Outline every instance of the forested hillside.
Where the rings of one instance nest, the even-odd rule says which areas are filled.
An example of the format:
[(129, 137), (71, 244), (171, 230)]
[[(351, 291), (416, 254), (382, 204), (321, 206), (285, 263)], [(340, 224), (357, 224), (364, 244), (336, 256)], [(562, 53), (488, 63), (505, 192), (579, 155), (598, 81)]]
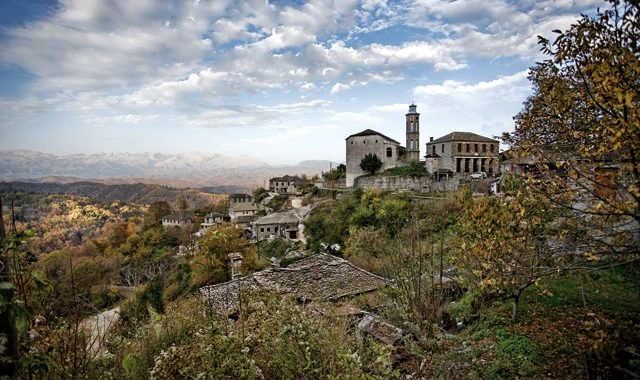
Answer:
[[(208, 188), (207, 192), (196, 189), (178, 189), (160, 185), (140, 184), (117, 184), (109, 185), (84, 181), (64, 184), (58, 183), (5, 182), (0, 182), (0, 193), (21, 192), (43, 194), (66, 194), (90, 197), (95, 200), (103, 202), (116, 202), (133, 203), (142, 205), (160, 201), (176, 202), (180, 198), (186, 199), (192, 207), (202, 207), (210, 203), (214, 203), (223, 198), (219, 193), (212, 193), (218, 188)], [(248, 191), (247, 189), (232, 187), (228, 190), (241, 190)]]

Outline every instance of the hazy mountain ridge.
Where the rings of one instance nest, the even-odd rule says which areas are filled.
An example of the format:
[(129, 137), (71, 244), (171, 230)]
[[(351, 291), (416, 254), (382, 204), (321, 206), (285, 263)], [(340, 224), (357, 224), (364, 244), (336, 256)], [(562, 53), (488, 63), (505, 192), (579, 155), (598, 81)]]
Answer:
[(230, 157), (219, 154), (200, 152), (191, 152), (175, 154), (153, 153), (113, 153), (77, 154), (62, 156), (26, 150), (0, 150), (0, 180), (11, 181), (21, 180), (25, 181), (52, 182), (50, 177), (58, 178), (63, 183), (88, 180), (106, 183), (130, 183), (134, 182), (155, 183), (178, 187), (231, 186), (252, 187), (264, 185), (269, 178), (289, 174), (304, 174), (311, 175), (330, 170), (330, 161), (304, 161), (297, 165), (289, 166), (273, 166), (257, 159), (246, 155)]

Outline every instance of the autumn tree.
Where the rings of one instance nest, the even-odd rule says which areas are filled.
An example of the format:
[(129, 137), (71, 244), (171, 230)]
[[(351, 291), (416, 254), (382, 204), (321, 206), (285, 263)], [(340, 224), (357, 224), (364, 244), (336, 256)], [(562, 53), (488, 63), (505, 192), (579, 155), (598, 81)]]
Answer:
[(192, 279), (194, 287), (198, 287), (227, 281), (231, 279), (231, 269), (230, 260), (228, 256), (231, 253), (238, 252), (242, 254), (242, 262), (243, 274), (251, 273), (255, 268), (256, 250), (254, 245), (248, 240), (242, 236), (242, 230), (232, 226), (221, 226), (217, 227), (211, 227), (199, 242), (199, 251), (195, 254), (195, 259), (192, 265), (192, 271), (193, 275)]
[(150, 225), (151, 224), (157, 223), (165, 216), (171, 214), (172, 210), (170, 204), (166, 201), (156, 201), (151, 203), (147, 212), (145, 219), (146, 223)]
[(363, 171), (370, 172), (372, 175), (375, 174), (375, 171), (381, 168), (383, 164), (380, 158), (374, 153), (367, 153), (361, 161), (359, 166)]
[(529, 78), (534, 88), (534, 94), (524, 104), (524, 108), (515, 118), (515, 132), (503, 135), (503, 141), (511, 146), (514, 159), (531, 164), (526, 183), (536, 192), (569, 212), (566, 222), (573, 226), (574, 251), (583, 253), (593, 260), (614, 255), (622, 261), (635, 259), (639, 249), (640, 194), (640, 5), (634, 1), (609, 0), (611, 8), (598, 12), (594, 18), (585, 15), (565, 32), (553, 31), (558, 34), (554, 41), (539, 37), (542, 52), (550, 58), (531, 68)]

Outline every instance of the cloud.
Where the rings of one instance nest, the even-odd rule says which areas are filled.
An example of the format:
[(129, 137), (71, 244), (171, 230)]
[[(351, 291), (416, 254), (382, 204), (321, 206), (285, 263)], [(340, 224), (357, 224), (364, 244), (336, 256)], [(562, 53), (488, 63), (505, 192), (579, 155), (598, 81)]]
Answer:
[(349, 85), (342, 84), (340, 83), (336, 83), (332, 88), (330, 94), (333, 95), (334, 95), (340, 92), (350, 89), (352, 87)]

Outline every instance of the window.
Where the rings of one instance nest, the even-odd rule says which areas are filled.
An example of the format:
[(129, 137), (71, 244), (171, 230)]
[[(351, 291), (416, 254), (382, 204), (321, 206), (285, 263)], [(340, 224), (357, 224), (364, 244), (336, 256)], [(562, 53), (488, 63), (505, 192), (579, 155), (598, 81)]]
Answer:
[(410, 131), (413, 131), (414, 129), (414, 123), (412, 120), (410, 123)]
[(414, 147), (414, 142), (411, 138), (410, 143), (410, 149), (413, 149)]
[(392, 148), (388, 147), (386, 150), (386, 156), (388, 157), (392, 157)]
[(494, 145), (492, 144), (491, 143), (490, 148), (491, 153), (495, 152), (494, 151)]
[(485, 153), (486, 153), (486, 144), (482, 144), (482, 152)]
[(278, 228), (277, 225), (274, 229), (274, 233), (275, 231), (277, 234), (278, 230)]
[(353, 141), (351, 141), (351, 144), (353, 144)]
[(262, 226), (260, 229), (260, 232), (264, 232), (264, 228)]
[(434, 146), (436, 145), (432, 146), (432, 152), (435, 156), (436, 152), (436, 146)]
[(462, 152), (462, 144), (460, 143), (458, 143), (458, 152)]
[(378, 140), (376, 138), (375, 143), (378, 143)]
[(443, 144), (442, 143), (441, 149), (441, 153), (444, 153), (445, 149), (445, 145)]
[(267, 227), (267, 232), (270, 232), (270, 227)]
[(478, 144), (474, 144), (474, 149), (475, 153), (478, 153)]
[(469, 153), (470, 151), (470, 144), (467, 143), (466, 146), (466, 152)]

